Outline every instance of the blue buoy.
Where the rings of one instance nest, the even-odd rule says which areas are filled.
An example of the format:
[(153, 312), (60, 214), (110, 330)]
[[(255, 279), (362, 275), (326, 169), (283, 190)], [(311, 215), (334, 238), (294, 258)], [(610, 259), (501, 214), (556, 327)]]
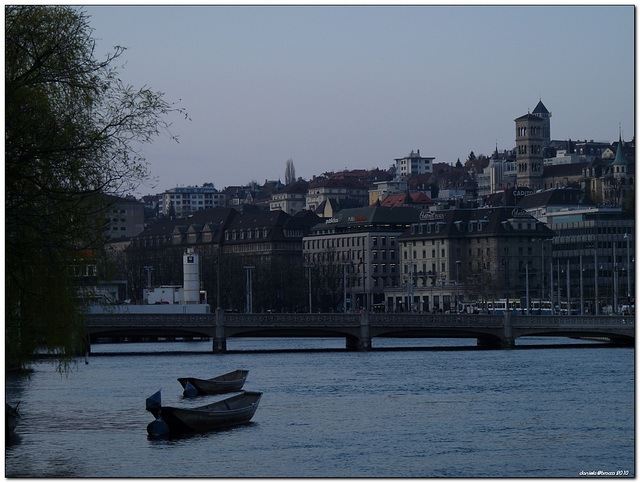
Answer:
[(183, 396), (186, 397), (194, 397), (198, 395), (198, 391), (196, 387), (192, 385), (189, 381), (187, 381), (183, 392)]
[(163, 417), (158, 417), (155, 421), (151, 422), (147, 427), (148, 436), (157, 437), (167, 436), (169, 433), (169, 428), (162, 418)]

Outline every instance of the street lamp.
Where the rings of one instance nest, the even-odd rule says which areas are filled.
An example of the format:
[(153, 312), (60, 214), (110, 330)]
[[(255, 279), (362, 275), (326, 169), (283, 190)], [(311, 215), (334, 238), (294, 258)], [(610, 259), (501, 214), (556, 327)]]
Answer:
[(459, 313), (459, 267), (461, 262), (460, 260), (456, 260), (456, 313)]
[(413, 266), (411, 261), (408, 261), (404, 263), (407, 268), (407, 272), (408, 276), (407, 281), (407, 307), (409, 312), (413, 312)]
[(147, 274), (147, 288), (150, 289), (151, 289), (151, 272), (153, 272), (154, 268), (153, 266), (144, 266), (143, 268), (146, 270)]
[(342, 262), (341, 264), (343, 267), (343, 313), (346, 313), (347, 311), (346, 280), (347, 282), (346, 272), (347, 274), (347, 268), (350, 264), (350, 262)]
[(582, 255), (580, 255), (579, 260), (580, 285), (580, 309), (579, 314), (583, 316), (583, 309), (584, 305), (583, 296), (583, 272)]
[(616, 251), (616, 241), (613, 241), (612, 246), (613, 244), (613, 288), (614, 292), (613, 305), (613, 313), (618, 313), (618, 269)]
[(525, 266), (526, 282), (526, 315), (530, 315), (530, 304), (529, 283), (529, 268), (528, 261), (527, 261)]
[(252, 313), (253, 309), (252, 298), (252, 271), (256, 266), (242, 266), (246, 271), (246, 313)]
[(631, 304), (631, 295), (630, 286), (631, 288), (630, 279), (631, 281), (630, 274), (631, 270), (630, 259), (630, 237), (628, 233), (625, 233), (624, 238), (626, 241), (626, 246), (627, 268), (627, 304)]
[(594, 271), (595, 303), (595, 308), (594, 308), (596, 315), (600, 315), (599, 300), (598, 287), (599, 289), (598, 277), (599, 275), (598, 270), (599, 266), (598, 264), (597, 253), (598, 243), (597, 238), (594, 244)]
[(312, 313), (312, 303), (311, 282), (311, 269), (315, 267), (314, 265), (304, 265), (304, 268), (308, 269), (308, 289), (309, 309), (309, 313)]
[(566, 274), (567, 292), (567, 315), (571, 315), (571, 303), (570, 282), (570, 262), (568, 258), (567, 260), (567, 270)]

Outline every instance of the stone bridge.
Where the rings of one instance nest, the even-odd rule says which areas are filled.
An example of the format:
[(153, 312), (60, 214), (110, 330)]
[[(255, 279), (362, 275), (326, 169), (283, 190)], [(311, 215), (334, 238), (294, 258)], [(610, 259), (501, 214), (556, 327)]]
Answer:
[(635, 320), (633, 316), (527, 316), (508, 313), (502, 315), (433, 314), (401, 313), (397, 314), (364, 312), (343, 314), (238, 314), (219, 311), (215, 314), (104, 314), (87, 316), (87, 331), (90, 341), (100, 337), (152, 338), (157, 337), (205, 337), (213, 339), (212, 350), (216, 353), (225, 353), (227, 339), (233, 337), (334, 337), (345, 338), (347, 349), (365, 351), (371, 349), (371, 340), (377, 337), (400, 338), (476, 338), (479, 346), (499, 348), (514, 348), (516, 338), (528, 336), (551, 337), (592, 338), (605, 339), (620, 345), (633, 346), (635, 342)]

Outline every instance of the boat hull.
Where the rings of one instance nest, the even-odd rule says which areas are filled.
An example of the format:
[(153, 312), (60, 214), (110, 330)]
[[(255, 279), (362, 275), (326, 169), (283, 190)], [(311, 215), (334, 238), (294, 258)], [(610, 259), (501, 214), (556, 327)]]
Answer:
[(185, 378), (178, 378), (178, 380), (185, 390), (184, 396), (188, 396), (191, 394), (187, 390), (187, 382), (197, 389), (197, 395), (210, 395), (221, 394), (240, 391), (245, 383), (248, 374), (248, 370), (237, 370), (226, 374), (209, 379), (201, 379), (189, 377)]
[(243, 392), (243, 393), (218, 402), (196, 408), (158, 407), (149, 409), (157, 419), (146, 428), (151, 436), (160, 436), (158, 428), (164, 428), (157, 422), (160, 418), (166, 427), (169, 434), (174, 435), (195, 432), (204, 432), (232, 427), (249, 423), (256, 411), (262, 395), (262, 392)]

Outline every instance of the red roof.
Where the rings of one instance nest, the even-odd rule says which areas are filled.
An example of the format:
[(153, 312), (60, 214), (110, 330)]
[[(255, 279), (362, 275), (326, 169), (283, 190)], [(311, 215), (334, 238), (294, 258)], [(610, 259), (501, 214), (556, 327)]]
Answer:
[[(396, 195), (389, 195), (381, 202), (381, 206), (388, 206), (392, 207), (397, 206), (401, 206), (405, 205), (406, 194), (400, 194)], [(413, 204), (424, 204), (433, 203), (433, 201), (425, 194), (421, 192), (416, 193), (411, 193), (410, 196)]]

